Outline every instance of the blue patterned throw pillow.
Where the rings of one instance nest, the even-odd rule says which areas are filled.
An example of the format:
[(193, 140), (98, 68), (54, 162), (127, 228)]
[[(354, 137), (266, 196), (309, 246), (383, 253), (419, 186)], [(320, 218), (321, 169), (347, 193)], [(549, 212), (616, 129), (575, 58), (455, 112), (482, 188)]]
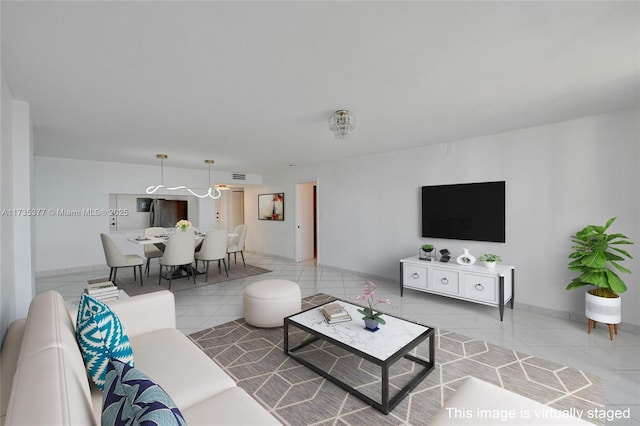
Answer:
[(101, 426), (112, 425), (141, 425), (150, 426), (186, 425), (185, 419), (169, 395), (158, 385), (140, 371), (117, 360), (111, 360), (108, 365), (105, 381), (105, 390), (103, 396), (103, 407), (101, 421)]
[(110, 358), (114, 358), (133, 366), (133, 352), (128, 338), (119, 319), (106, 304), (83, 293), (80, 300), (76, 324), (76, 335), (88, 374), (100, 390), (104, 390), (105, 375)]

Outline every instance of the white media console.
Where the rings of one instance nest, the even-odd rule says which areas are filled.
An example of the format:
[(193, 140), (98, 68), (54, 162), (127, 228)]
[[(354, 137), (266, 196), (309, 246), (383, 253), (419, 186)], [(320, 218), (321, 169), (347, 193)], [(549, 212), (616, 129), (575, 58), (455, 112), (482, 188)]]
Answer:
[(483, 264), (463, 265), (453, 262), (443, 262), (424, 260), (420, 260), (418, 255), (400, 260), (400, 286), (401, 298), (405, 288), (412, 289), (482, 304), (499, 307), (500, 318), (502, 322), (505, 303), (510, 302), (510, 306), (513, 310), (514, 296), (515, 267), (497, 264), (494, 268), (487, 268)]

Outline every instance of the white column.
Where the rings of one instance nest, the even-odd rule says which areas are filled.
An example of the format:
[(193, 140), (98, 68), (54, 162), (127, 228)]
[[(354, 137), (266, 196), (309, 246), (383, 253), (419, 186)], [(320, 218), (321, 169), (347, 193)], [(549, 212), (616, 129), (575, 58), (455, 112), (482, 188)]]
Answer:
[[(13, 133), (12, 149), (13, 169), (13, 208), (18, 209), (30, 209), (34, 207), (32, 198), (33, 168), (33, 139), (30, 110), (28, 102), (14, 100), (12, 121)], [(33, 251), (34, 243), (33, 231), (34, 221), (37, 217), (22, 215), (14, 217), (13, 238), (15, 294), (16, 318), (26, 317), (29, 305), (35, 294), (35, 272)]]

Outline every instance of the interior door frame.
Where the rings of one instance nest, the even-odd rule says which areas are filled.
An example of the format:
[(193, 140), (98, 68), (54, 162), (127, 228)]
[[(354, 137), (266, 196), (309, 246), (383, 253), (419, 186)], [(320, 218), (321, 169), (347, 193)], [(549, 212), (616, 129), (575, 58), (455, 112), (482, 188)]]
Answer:
[(305, 206), (301, 206), (301, 194), (304, 189), (302, 188), (309, 184), (314, 184), (316, 189), (315, 194), (315, 214), (313, 218), (315, 226), (316, 254), (315, 254), (316, 264), (319, 264), (320, 254), (319, 225), (320, 227), (318, 218), (320, 209), (319, 208), (319, 197), (317, 197), (319, 189), (319, 180), (316, 178), (300, 180), (296, 183), (295, 214), (295, 262), (301, 262), (303, 241), (302, 240), (303, 234), (300, 230), (301, 222), (301, 217), (302, 211)]

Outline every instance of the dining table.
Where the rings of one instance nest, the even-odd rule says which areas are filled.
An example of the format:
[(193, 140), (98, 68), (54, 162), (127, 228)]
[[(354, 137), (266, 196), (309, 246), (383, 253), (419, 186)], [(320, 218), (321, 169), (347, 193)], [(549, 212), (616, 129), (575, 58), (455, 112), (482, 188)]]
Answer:
[[(164, 252), (165, 246), (171, 234), (168, 233), (164, 235), (155, 237), (142, 235), (140, 236), (126, 238), (128, 241), (141, 246), (152, 244), (162, 251)], [(205, 233), (197, 232), (195, 234), (195, 245), (194, 250), (195, 252), (199, 251), (206, 235)], [(176, 272), (172, 278), (179, 278), (188, 276), (186, 269), (183, 265)], [(196, 275), (206, 273), (197, 270), (197, 268), (193, 268)], [(238, 236), (238, 233), (228, 233), (228, 237), (233, 237)]]
[[(130, 237), (126, 239), (131, 242), (139, 245), (143, 245), (152, 244), (156, 245), (159, 249), (164, 250), (165, 243), (166, 243), (170, 235), (169, 233), (165, 235), (156, 237), (144, 236)], [(195, 233), (196, 252), (207, 234), (201, 233)], [(239, 235), (236, 233), (228, 233), (228, 237), (233, 237)]]
[[(153, 244), (159, 249), (164, 252), (164, 250), (171, 234), (168, 233), (164, 235), (155, 237), (151, 236), (139, 236), (127, 238), (127, 241), (143, 246), (149, 244)], [(197, 232), (195, 234), (195, 243), (194, 250), (195, 252), (199, 251), (204, 240), (205, 234)], [(181, 266), (173, 275), (172, 278), (188, 277), (188, 273), (185, 267)], [(192, 268), (196, 276), (205, 272), (199, 272), (196, 268)]]
[[(166, 235), (154, 237), (150, 236), (144, 236), (130, 237), (126, 239), (133, 243), (140, 245), (144, 245), (153, 244), (161, 250), (164, 251), (164, 247), (170, 236), (170, 234), (166, 234)], [(198, 249), (205, 237), (205, 234), (199, 233), (195, 233), (195, 247), (197, 252), (197, 248)]]

